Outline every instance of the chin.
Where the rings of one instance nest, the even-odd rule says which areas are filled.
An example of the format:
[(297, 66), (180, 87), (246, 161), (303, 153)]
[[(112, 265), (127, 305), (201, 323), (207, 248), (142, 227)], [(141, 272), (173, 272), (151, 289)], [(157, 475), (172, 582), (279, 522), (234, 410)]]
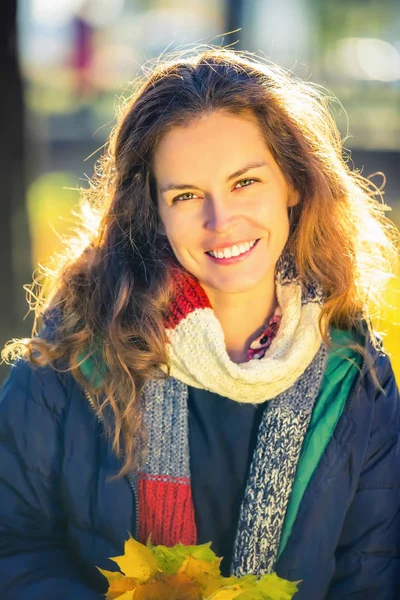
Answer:
[(221, 279), (217, 281), (213, 280), (203, 280), (199, 278), (200, 284), (206, 289), (207, 287), (212, 289), (221, 293), (230, 294), (246, 293), (260, 286), (266, 278), (266, 273), (261, 277), (252, 278), (248, 277), (245, 278), (241, 277), (240, 280), (236, 279), (221, 281)]

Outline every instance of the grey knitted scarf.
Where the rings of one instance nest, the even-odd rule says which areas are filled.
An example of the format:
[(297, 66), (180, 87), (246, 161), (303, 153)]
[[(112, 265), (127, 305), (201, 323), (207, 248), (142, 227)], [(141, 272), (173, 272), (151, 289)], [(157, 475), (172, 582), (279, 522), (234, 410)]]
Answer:
[(238, 402), (261, 402), (266, 400), (240, 512), (234, 545), (231, 572), (239, 577), (249, 573), (260, 575), (274, 571), (286, 513), (301, 450), (324, 373), (328, 351), (321, 339), (318, 327), (318, 317), (323, 300), (321, 290), (313, 285), (302, 286), (293, 257), (286, 255), (279, 260), (276, 280), (283, 316), (277, 336), (263, 359), (238, 366), (231, 363), (225, 355), (223, 333), (218, 331), (218, 324), (202, 288), (185, 276), (182, 281), (177, 281), (177, 297), (167, 324), (172, 352), (172, 375), (165, 380), (147, 382), (145, 389), (145, 421), (148, 433), (148, 456), (146, 464), (139, 474), (140, 536), (145, 543), (150, 532), (154, 544), (195, 543), (196, 532), (190, 482), (188, 419), (188, 384), (210, 390)]
[[(327, 359), (327, 347), (322, 345), (309, 366), (293, 385), (275, 398), (266, 403), (259, 429), (257, 442), (241, 507), (230, 572), (238, 576), (250, 573), (262, 575), (274, 570), (283, 525), (302, 445), (310, 420), (314, 404), (318, 394)], [(147, 524), (147, 529), (141, 528), (142, 542), (151, 531), (153, 543), (165, 543), (166, 539), (178, 541), (184, 538), (184, 530), (174, 531), (175, 523), (181, 523), (182, 519), (175, 514), (185, 510), (190, 519), (189, 502), (176, 504), (174, 512), (169, 517), (165, 511), (165, 493), (161, 483), (159, 491), (146, 494), (146, 481), (153, 487), (155, 481), (173, 481), (186, 486), (190, 486), (187, 385), (169, 376), (167, 380), (149, 382), (144, 389), (146, 410), (145, 421), (148, 433), (148, 456), (146, 464), (138, 475), (142, 482), (141, 503), (146, 514), (141, 517)], [(176, 534), (171, 539), (171, 531)]]

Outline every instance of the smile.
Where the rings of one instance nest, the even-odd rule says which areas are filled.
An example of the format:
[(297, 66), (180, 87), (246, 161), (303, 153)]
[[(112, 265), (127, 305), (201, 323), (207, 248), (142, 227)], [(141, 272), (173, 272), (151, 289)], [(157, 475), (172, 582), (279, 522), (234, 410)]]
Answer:
[(233, 246), (217, 250), (211, 250), (206, 253), (218, 259), (235, 257), (246, 253), (255, 245), (258, 240), (257, 239), (249, 242), (244, 242)]
[(252, 253), (260, 240), (261, 239), (257, 239), (250, 242), (245, 242), (234, 246), (216, 250), (206, 252), (206, 253), (211, 261), (220, 265), (228, 265), (246, 260)]

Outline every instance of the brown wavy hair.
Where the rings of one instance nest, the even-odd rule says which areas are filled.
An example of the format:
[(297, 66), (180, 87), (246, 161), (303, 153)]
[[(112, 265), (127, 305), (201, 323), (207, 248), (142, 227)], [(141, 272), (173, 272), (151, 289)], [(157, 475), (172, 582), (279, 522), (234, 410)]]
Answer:
[[(378, 308), (383, 287), (392, 275), (397, 253), (397, 230), (385, 216), (385, 206), (376, 187), (349, 166), (343, 155), (342, 141), (330, 112), (330, 98), (316, 86), (302, 81), (289, 72), (251, 55), (217, 47), (208, 47), (172, 55), (145, 69), (145, 78), (137, 80), (130, 98), (122, 101), (117, 113), (117, 124), (109, 139), (105, 153), (98, 163), (89, 189), (83, 189), (80, 234), (67, 244), (64, 258), (37, 288), (33, 285), (35, 321), (31, 338), (8, 344), (3, 352), (10, 359), (20, 354), (36, 365), (51, 364), (55, 369), (69, 370), (86, 392), (98, 415), (102, 417), (114, 451), (125, 459), (120, 477), (144, 461), (146, 436), (142, 415), (142, 387), (148, 379), (159, 376), (160, 368), (169, 369), (164, 320), (171, 299), (170, 266), (175, 262), (168, 241), (160, 232), (152, 166), (154, 153), (161, 138), (174, 127), (188, 125), (203, 115), (217, 110), (239, 115), (252, 113), (264, 134), (266, 143), (287, 180), (299, 193), (301, 202), (291, 210), (289, 237), (286, 250), (294, 254), (301, 279), (318, 281), (326, 299), (322, 310), (320, 328), (324, 341), (329, 344), (328, 329), (333, 326), (348, 330), (355, 329), (362, 318), (368, 323)], [(82, 374), (81, 365), (89, 356), (102, 371), (102, 379), (89, 381)]]

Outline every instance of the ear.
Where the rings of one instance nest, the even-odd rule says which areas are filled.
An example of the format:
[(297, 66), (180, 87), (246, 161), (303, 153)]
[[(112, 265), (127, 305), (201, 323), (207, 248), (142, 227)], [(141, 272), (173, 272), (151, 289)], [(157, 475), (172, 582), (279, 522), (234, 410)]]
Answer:
[(295, 189), (291, 187), (290, 186), (289, 191), (288, 203), (287, 205), (288, 207), (292, 207), (296, 205), (300, 202), (300, 196), (299, 192)]

